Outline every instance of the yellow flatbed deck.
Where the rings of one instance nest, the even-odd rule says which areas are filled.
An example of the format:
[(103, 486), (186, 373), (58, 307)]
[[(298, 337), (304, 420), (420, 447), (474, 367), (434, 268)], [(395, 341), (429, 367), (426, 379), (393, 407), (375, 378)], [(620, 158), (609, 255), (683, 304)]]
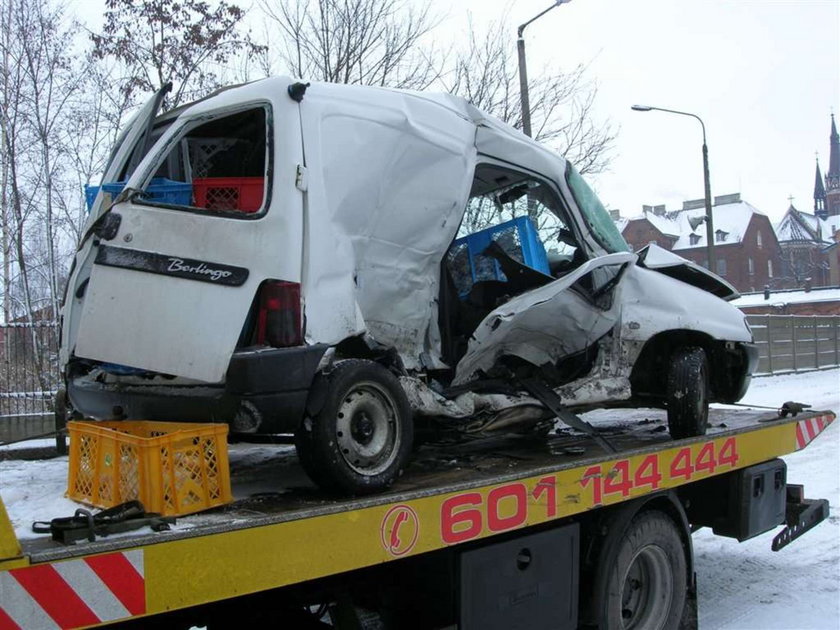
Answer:
[[(248, 470), (232, 470), (232, 480), (277, 476), (278, 491), (241, 499), (228, 506), (182, 520), (191, 527), (161, 533), (141, 532), (65, 546), (45, 538), (18, 540), (0, 502), (0, 629), (37, 626), (37, 621), (52, 620), (52, 627), (79, 627), (193, 606), (328, 576), (528, 527), (687, 484), (780, 457), (802, 449), (836, 418), (832, 412), (811, 411), (781, 420), (772, 411), (727, 410), (711, 410), (709, 434), (701, 438), (672, 440), (655, 413), (619, 411), (601, 412), (595, 425), (619, 451), (609, 454), (584, 435), (565, 429), (546, 437), (498, 437), (457, 444), (433, 444), (420, 447), (403, 477), (386, 493), (360, 498), (329, 498), (304, 480), (291, 447), (278, 459), (248, 464)], [(111, 593), (106, 604), (95, 601), (103, 583)]]

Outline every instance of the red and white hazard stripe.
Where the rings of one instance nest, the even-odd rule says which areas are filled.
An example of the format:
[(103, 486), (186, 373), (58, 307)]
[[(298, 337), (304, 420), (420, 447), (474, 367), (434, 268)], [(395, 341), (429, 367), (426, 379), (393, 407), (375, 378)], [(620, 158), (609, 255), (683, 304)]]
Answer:
[(13, 630), (35, 628), (47, 630), (75, 628), (144, 614), (146, 610), (143, 556), (142, 549), (50, 564), (37, 565), (0, 573), (0, 630)]
[(799, 421), (796, 426), (796, 450), (801, 450), (806, 446), (834, 420), (834, 416), (830, 415), (821, 415)]

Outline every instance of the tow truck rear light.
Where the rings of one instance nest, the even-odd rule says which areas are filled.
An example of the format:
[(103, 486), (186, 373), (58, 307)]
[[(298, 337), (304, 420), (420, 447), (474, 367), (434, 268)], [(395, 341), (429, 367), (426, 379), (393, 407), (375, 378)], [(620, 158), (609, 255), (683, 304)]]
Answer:
[(259, 306), (256, 333), (256, 343), (277, 347), (287, 347), (303, 345), (300, 284), (282, 281), (266, 281), (260, 289)]

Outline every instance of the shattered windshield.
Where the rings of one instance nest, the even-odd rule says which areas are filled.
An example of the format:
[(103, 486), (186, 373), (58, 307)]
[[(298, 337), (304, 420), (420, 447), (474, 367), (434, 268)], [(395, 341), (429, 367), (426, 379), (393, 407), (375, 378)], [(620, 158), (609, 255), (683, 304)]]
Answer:
[(567, 183), (590, 231), (600, 245), (609, 253), (632, 251), (613, 222), (608, 212), (596, 195), (571, 163), (567, 163), (566, 176)]

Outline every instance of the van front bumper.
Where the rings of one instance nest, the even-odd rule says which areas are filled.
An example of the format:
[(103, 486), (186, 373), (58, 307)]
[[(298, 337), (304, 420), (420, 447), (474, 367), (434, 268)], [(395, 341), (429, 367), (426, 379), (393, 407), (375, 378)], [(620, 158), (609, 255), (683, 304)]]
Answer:
[(131, 382), (102, 382), (87, 375), (68, 378), (67, 389), (72, 407), (85, 416), (101, 419), (125, 419), (194, 422), (222, 422), (230, 424), (233, 432), (256, 433), (291, 433), (297, 428), (301, 420), (318, 365), (328, 346), (316, 345), (291, 348), (250, 348), (235, 352), (230, 362), (225, 383), (216, 385), (166, 385), (158, 379), (148, 385)]

